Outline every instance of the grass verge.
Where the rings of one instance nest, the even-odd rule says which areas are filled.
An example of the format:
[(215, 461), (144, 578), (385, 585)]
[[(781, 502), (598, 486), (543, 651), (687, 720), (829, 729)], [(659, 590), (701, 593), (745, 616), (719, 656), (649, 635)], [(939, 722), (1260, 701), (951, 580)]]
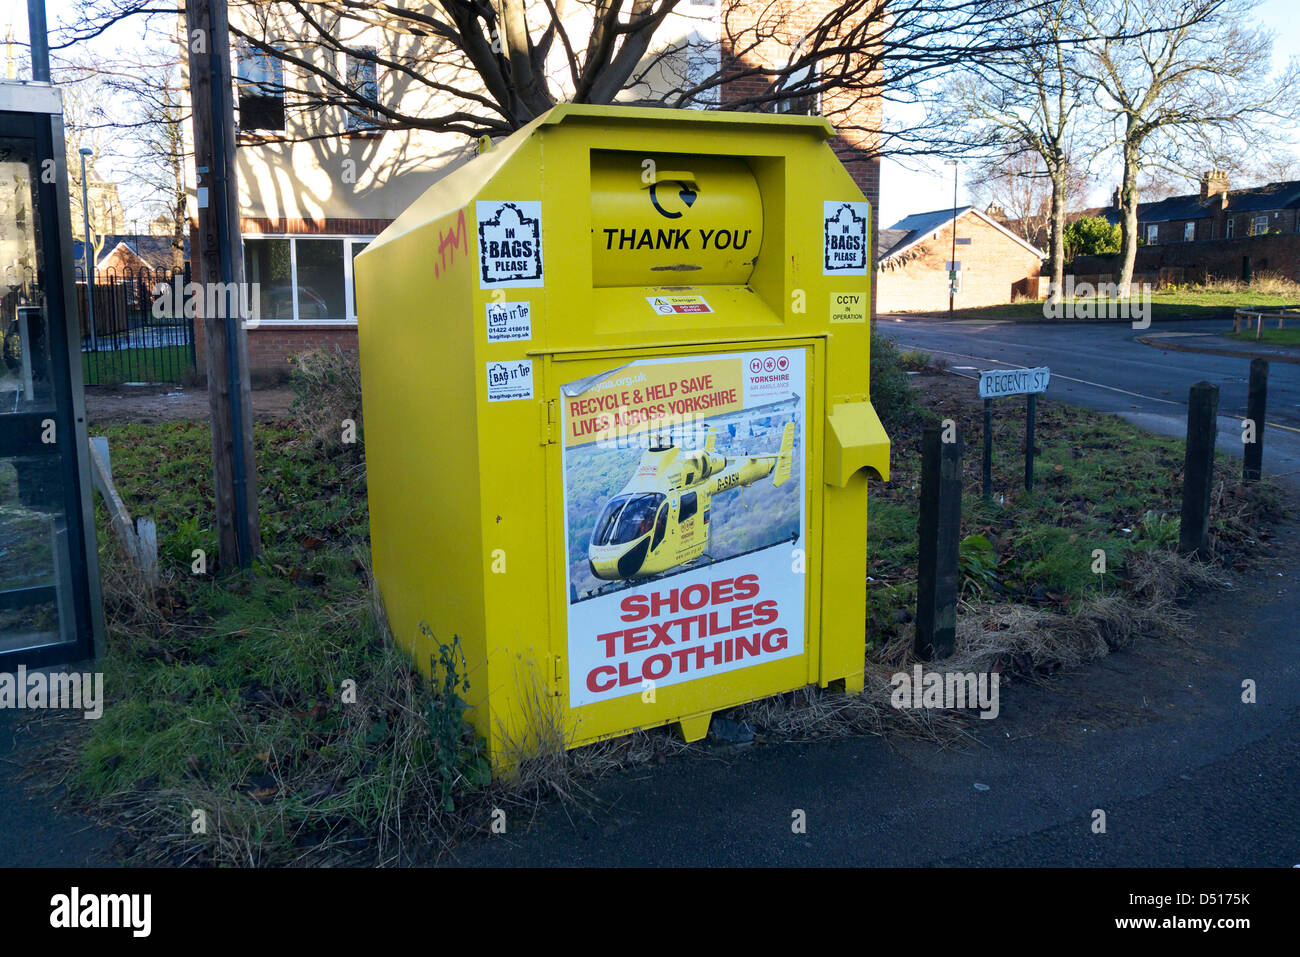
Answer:
[(1265, 344), (1292, 347), (1300, 347), (1300, 328), (1293, 327), (1280, 329), (1272, 328), (1265, 328), (1259, 340), (1256, 339), (1255, 331), (1251, 329), (1223, 333), (1226, 338), (1242, 341), (1254, 342), (1259, 341)]

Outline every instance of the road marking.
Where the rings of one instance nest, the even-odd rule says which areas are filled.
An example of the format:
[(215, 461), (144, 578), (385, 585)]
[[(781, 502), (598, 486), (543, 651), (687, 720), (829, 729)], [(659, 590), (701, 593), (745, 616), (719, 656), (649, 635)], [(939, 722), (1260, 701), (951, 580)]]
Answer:
[[(1099, 383), (1067, 376), (1053, 372), (1054, 378), (1085, 384), (1134, 397), (1144, 398), (1153, 401), (1176, 405), (1185, 404), (1114, 387)], [(1018, 368), (1015, 364), (991, 358), (959, 353), (936, 350), (945, 354), (978, 361), (995, 363), (1014, 368)]]
[[(1086, 384), (1102, 389), (1149, 400), (1183, 407), (1184, 403), (1121, 389), (1103, 384), (1067, 376), (1054, 372), (1052, 377), (1082, 384)], [(979, 361), (995, 363), (1017, 369), (1017, 364), (991, 358), (953, 352), (928, 346), (914, 346), (914, 348), (926, 348), (936, 353)], [(1300, 429), (1267, 421), (1265, 423), (1266, 428), (1274, 428), (1300, 434)], [(954, 369), (973, 368), (964, 366), (953, 366)], [(1223, 416), (1239, 421), (1239, 417)], [(972, 376), (963, 376), (972, 379), (977, 378)]]

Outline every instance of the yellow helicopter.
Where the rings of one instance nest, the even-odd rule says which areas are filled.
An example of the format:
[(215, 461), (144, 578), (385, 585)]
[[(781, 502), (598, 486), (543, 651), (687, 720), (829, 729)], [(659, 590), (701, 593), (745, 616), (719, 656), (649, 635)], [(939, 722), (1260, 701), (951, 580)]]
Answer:
[(791, 476), (794, 422), (785, 424), (778, 453), (727, 457), (715, 452), (716, 433), (710, 432), (701, 451), (686, 452), (674, 445), (652, 447), (644, 452), (634, 473), (622, 490), (606, 504), (594, 526), (588, 552), (590, 571), (596, 579), (615, 581), (651, 577), (696, 560), (704, 554), (709, 540), (709, 514), (712, 497), (724, 491), (749, 486), (772, 474), (774, 488), (783, 485)]

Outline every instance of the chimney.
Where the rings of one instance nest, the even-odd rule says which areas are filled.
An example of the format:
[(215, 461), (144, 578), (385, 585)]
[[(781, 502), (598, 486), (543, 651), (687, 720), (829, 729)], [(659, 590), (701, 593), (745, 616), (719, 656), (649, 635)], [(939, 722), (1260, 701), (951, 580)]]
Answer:
[(1227, 196), (1229, 188), (1229, 181), (1228, 174), (1222, 170), (1214, 169), (1204, 173), (1200, 180), (1200, 199), (1203, 203), (1215, 196), (1221, 196), (1220, 202), (1222, 206), (1226, 206)]
[(1121, 206), (1121, 191), (1120, 187), (1116, 187), (1113, 192), (1112, 197), (1112, 207), (1118, 210)]

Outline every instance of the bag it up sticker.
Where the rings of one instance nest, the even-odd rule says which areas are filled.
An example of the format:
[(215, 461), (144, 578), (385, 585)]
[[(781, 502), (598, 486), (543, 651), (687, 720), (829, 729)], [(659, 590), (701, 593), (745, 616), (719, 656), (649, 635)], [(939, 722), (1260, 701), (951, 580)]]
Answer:
[(487, 394), (489, 402), (529, 399), (533, 398), (532, 360), (521, 360), (517, 361), (487, 362)]
[(823, 275), (866, 275), (868, 271), (869, 226), (869, 204), (865, 202), (845, 202), (825, 201), (824, 207)]
[(838, 292), (830, 294), (830, 303), (829, 322), (834, 323), (866, 323), (867, 317), (869, 295), (866, 291)]
[(479, 258), (480, 288), (502, 288), (539, 287), (543, 285), (541, 233), (541, 201), (496, 202), (479, 200), (476, 205)]
[(660, 296), (647, 296), (646, 299), (655, 312), (662, 315), (710, 313), (713, 311), (705, 299), (699, 295), (662, 295)]
[(531, 310), (529, 302), (488, 302), (486, 306), (487, 342), (526, 341), (531, 339)]

